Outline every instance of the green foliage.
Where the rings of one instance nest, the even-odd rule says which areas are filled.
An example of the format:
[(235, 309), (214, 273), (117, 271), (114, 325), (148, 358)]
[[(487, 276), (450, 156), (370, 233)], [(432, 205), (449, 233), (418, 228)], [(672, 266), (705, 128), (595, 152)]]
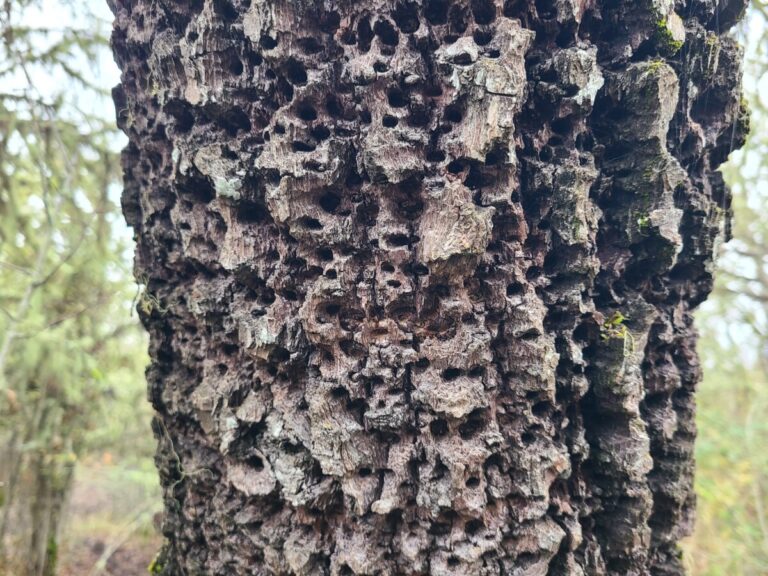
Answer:
[[(765, 2), (753, 2), (745, 22), (742, 40), (746, 43), (745, 96), (752, 111), (752, 132), (744, 149), (734, 155), (723, 171), (734, 193), (733, 206), (735, 217), (732, 241), (725, 246), (719, 264), (714, 296), (702, 309), (697, 318), (702, 336), (699, 351), (703, 361), (704, 377), (698, 395), (697, 481), (698, 511), (696, 530), (686, 547), (687, 558), (692, 574), (699, 576), (760, 576), (768, 573), (768, 453), (765, 449), (768, 443), (768, 339), (768, 224), (765, 215), (768, 204), (768, 190), (765, 185), (768, 165), (768, 111), (764, 88), (768, 79), (768, 12)], [(716, 60), (719, 44), (716, 37), (708, 36), (712, 60)], [(746, 122), (745, 105), (739, 113), (739, 122)], [(720, 214), (729, 207), (722, 205)]]
[(635, 346), (634, 337), (625, 323), (629, 318), (625, 316), (622, 312), (617, 310), (607, 319), (603, 323), (601, 327), (601, 339), (605, 341), (613, 339), (621, 339), (624, 343), (624, 357), (631, 356), (635, 351)]
[[(93, 81), (101, 76), (93, 73), (108, 55), (109, 21), (95, 15), (87, 2), (53, 3), (27, 0), (6, 3), (0, 15), (0, 182), (0, 460), (0, 477), (5, 495), (0, 514), (0, 562), (5, 550), (14, 549), (25, 563), (23, 570), (53, 572), (58, 551), (56, 536), (63, 500), (71, 487), (73, 464), (88, 454), (107, 450), (146, 460), (152, 449), (143, 379), (145, 339), (130, 311), (134, 288), (126, 256), (130, 240), (119, 212), (119, 137), (112, 119), (107, 87)], [(48, 10), (58, 11), (70, 26), (44, 27), (36, 23), (52, 21)], [(44, 559), (35, 557), (34, 548), (43, 550)], [(35, 548), (35, 537), (46, 544)]]

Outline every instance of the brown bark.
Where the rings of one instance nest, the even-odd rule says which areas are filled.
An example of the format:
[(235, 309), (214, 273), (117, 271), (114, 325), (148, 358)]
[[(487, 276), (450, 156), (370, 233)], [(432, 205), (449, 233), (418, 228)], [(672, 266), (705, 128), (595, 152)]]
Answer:
[(678, 541), (691, 529), (695, 389), (699, 374), (691, 312), (710, 291), (714, 243), (728, 219), (730, 197), (716, 168), (743, 139), (747, 118), (739, 99), (739, 48), (725, 33), (743, 11), (744, 0), (605, 0), (365, 0), (330, 2), (303, 0), (115, 0), (114, 52), (124, 75), (115, 95), (119, 123), (131, 140), (124, 154), (124, 214), (137, 235), (136, 274), (148, 286), (139, 307), (152, 339), (148, 394), (156, 410), (157, 462), (164, 488), (166, 546), (155, 568), (166, 574), (517, 574), (682, 574)]

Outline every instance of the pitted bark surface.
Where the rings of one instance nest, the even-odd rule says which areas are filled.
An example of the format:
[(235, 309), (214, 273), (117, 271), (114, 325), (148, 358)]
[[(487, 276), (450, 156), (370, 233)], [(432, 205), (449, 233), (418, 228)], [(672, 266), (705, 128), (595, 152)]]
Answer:
[(191, 0), (113, 0), (116, 22), (112, 43), (124, 77), (115, 94), (119, 124), (126, 133), (124, 214), (137, 235), (136, 276), (148, 286), (140, 308), (151, 337), (148, 377), (165, 503), (163, 531), (168, 541), (154, 568), (163, 574), (432, 575), (683, 574), (677, 542), (690, 531), (693, 511), (694, 390), (700, 377), (691, 312), (711, 291), (714, 245), (727, 231), (731, 199), (716, 168), (744, 138), (747, 116), (739, 97), (741, 51), (725, 33), (743, 12), (744, 1), (442, 0)]

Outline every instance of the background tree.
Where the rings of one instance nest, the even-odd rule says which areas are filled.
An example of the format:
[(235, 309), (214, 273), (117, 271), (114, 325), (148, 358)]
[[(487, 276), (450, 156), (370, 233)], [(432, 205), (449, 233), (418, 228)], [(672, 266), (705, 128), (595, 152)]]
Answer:
[(768, 320), (766, 312), (768, 301), (768, 222), (765, 216), (768, 201), (767, 176), (768, 142), (766, 138), (768, 63), (766, 56), (768, 9), (764, 1), (751, 2), (748, 14), (738, 31), (746, 46), (744, 95), (752, 111), (752, 130), (743, 150), (733, 155), (723, 172), (733, 190), (735, 218), (732, 241), (725, 245), (717, 263), (718, 277), (713, 295), (698, 317), (702, 333), (701, 354), (704, 361), (705, 375), (700, 394), (697, 487), (700, 502), (696, 533), (691, 542), (692, 572), (703, 575), (736, 574), (755, 576), (768, 571), (768, 516), (766, 498), (768, 487), (768, 459), (763, 448), (768, 441), (768, 430), (764, 416), (768, 408)]
[[(97, 19), (83, 3), (72, 3), (65, 21), (76, 20), (77, 26), (45, 26), (42, 1), (6, 1), (0, 11), (0, 180), (0, 488), (0, 571), (22, 575), (56, 574), (59, 529), (78, 457), (114, 434), (130, 433), (143, 412), (126, 414), (115, 408), (115, 399), (129, 406), (136, 393), (142, 361), (142, 340), (127, 312), (133, 294), (118, 257), (126, 245), (114, 233), (119, 165), (112, 119), (99, 112), (98, 103), (105, 100), (105, 91), (86, 70), (96, 71), (107, 44), (105, 21)], [(122, 431), (107, 426), (110, 419), (128, 426)]]
[(431, 574), (678, 574), (683, 572), (678, 542), (691, 529), (695, 389), (700, 376), (691, 312), (711, 291), (714, 241), (730, 219), (730, 196), (716, 168), (743, 139), (747, 120), (739, 89), (741, 51), (725, 33), (744, 11), (744, 1), (636, 2), (507, 1), (287, 2), (115, 0), (114, 50), (124, 76), (115, 96), (119, 122), (131, 140), (122, 157), (125, 173), (124, 214), (137, 233), (136, 276), (149, 286), (139, 308), (151, 335), (149, 386), (159, 447), (156, 460), (164, 487), (166, 548), (152, 569), (162, 573)]

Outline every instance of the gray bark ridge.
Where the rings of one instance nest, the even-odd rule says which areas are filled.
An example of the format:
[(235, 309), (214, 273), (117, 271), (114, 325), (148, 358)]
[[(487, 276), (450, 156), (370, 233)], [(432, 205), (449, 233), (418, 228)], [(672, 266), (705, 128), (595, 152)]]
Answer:
[(749, 117), (740, 99), (740, 50), (726, 31), (744, 12), (744, 0), (616, 0), (367, 0), (328, 2), (317, 0), (115, 0), (114, 50), (123, 78), (114, 93), (119, 124), (125, 132), (123, 214), (136, 233), (136, 275), (147, 287), (139, 307), (151, 337), (148, 379), (165, 505), (163, 528), (167, 543), (151, 570), (162, 574), (432, 575), (682, 575), (678, 543), (691, 529), (693, 514), (694, 391), (700, 377), (691, 312), (711, 291), (714, 246), (729, 231), (730, 196), (716, 167), (744, 140)]

